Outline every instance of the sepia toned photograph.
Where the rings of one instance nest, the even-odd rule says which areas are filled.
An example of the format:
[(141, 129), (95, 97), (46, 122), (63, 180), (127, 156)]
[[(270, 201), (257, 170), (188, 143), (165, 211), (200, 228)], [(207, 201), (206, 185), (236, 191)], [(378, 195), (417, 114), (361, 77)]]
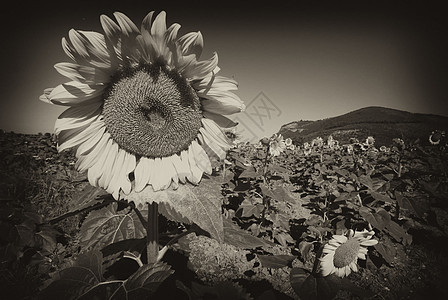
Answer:
[(155, 299), (215, 300), (447, 299), (448, 187), (448, 108), (446, 104), (448, 24), (442, 4), (374, 1), (221, 2), (117, 1), (78, 1), (72, 2), (11, 2), (2, 9), (0, 132), (0, 298), (6, 300), (89, 299), (132, 300)]

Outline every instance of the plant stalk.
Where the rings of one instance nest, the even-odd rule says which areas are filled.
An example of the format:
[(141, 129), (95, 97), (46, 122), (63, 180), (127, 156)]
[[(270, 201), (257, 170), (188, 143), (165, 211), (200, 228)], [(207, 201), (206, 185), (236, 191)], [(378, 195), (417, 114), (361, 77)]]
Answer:
[(148, 204), (148, 220), (146, 229), (147, 233), (147, 258), (148, 264), (154, 264), (157, 262), (159, 253), (159, 242), (158, 219), (158, 203), (154, 202)]

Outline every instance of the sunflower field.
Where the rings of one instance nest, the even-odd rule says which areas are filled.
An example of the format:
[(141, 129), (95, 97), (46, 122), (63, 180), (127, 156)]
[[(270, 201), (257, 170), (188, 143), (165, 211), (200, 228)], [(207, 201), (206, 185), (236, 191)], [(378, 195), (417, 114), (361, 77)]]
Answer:
[[(116, 199), (102, 188), (90, 186), (85, 174), (76, 172), (74, 153), (69, 151), (57, 152), (53, 134), (27, 135), (1, 132), (1, 199), (0, 208), (1, 290), (6, 299), (357, 299), (417, 299), (429, 297), (442, 298), (447, 296), (445, 271), (448, 266), (445, 251), (448, 229), (448, 215), (446, 203), (448, 196), (447, 151), (444, 136), (437, 138), (432, 135), (429, 143), (404, 141), (398, 138), (389, 146), (377, 146), (373, 137), (341, 145), (330, 136), (298, 145), (278, 135), (262, 139), (259, 144), (236, 143), (222, 162), (215, 162), (212, 175), (204, 175), (199, 185), (181, 185), (176, 189), (139, 193), (131, 198)], [(152, 258), (148, 255), (155, 229), (158, 233), (157, 257)], [(138, 198), (157, 199), (156, 216)]]

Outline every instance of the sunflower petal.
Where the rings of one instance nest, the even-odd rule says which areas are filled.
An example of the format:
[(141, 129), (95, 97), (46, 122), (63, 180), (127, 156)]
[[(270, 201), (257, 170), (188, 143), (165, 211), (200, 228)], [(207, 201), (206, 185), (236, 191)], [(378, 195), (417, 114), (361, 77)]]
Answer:
[(60, 105), (74, 106), (82, 103), (86, 101), (101, 101), (101, 96), (106, 86), (97, 85), (99, 86), (93, 86), (85, 84), (76, 81), (72, 81), (67, 83), (61, 84), (54, 88), (47, 97), (52, 103)]
[(188, 55), (193, 54), (198, 58), (201, 56), (203, 48), (204, 43), (203, 41), (203, 37), (200, 31), (196, 32), (191, 32), (186, 34), (179, 38), (178, 42), (180, 43), (183, 55)]
[(135, 24), (124, 14), (120, 12), (113, 13), (121, 29), (121, 33), (125, 36), (128, 37), (132, 37), (136, 36), (140, 33), (139, 30)]
[(105, 152), (107, 144), (111, 138), (109, 133), (106, 131), (97, 144), (91, 151), (79, 157), (78, 156), (78, 160), (75, 165), (79, 172), (83, 172), (87, 170), (93, 166), (99, 159), (101, 155), (101, 153)]
[(54, 132), (57, 136), (61, 131), (81, 127), (90, 124), (97, 119), (101, 112), (101, 102), (94, 102), (87, 105), (70, 107), (63, 112), (58, 118), (55, 123), (55, 130)]
[(203, 172), (209, 175), (211, 175), (212, 171), (212, 168), (210, 160), (208, 156), (204, 150), (197, 142), (193, 140), (190, 146), (194, 155), (194, 159), (195, 157), (196, 164), (201, 170)]
[(245, 110), (245, 105), (236, 94), (229, 92), (222, 92), (213, 94), (211, 93), (201, 95), (198, 93), (201, 98), (201, 103), (204, 111), (212, 112), (217, 114), (228, 115), (237, 113), (241, 112)]
[(54, 67), (60, 74), (74, 81), (77, 81), (86, 84), (102, 84), (110, 82), (110, 74), (101, 70), (97, 68), (79, 65), (80, 64), (66, 63), (57, 63)]
[(191, 172), (191, 176), (186, 178), (193, 184), (194, 184), (198, 185), (202, 177), (203, 172), (197, 165), (195, 157), (195, 154), (192, 148), (192, 144), (188, 149), (187, 157), (190, 167)]
[(208, 60), (204, 61), (196, 61), (196, 56), (193, 62), (194, 63), (192, 63), (186, 66), (184, 72), (183, 70), (183, 75), (191, 80), (195, 80), (204, 78), (207, 75), (213, 71), (216, 67), (218, 63), (218, 56), (216, 52), (215, 52), (212, 57)]
[(112, 163), (106, 161), (107, 158), (109, 153), (112, 149), (112, 145), (113, 141), (112, 139), (109, 139), (102, 152), (98, 153), (98, 159), (93, 165), (93, 166), (88, 169), (88, 177), (89, 183), (93, 186), (98, 186), (98, 182), (99, 180), (103, 175), (104, 170), (106, 166), (105, 167), (106, 162), (107, 164)]
[(187, 151), (182, 151), (180, 157), (176, 154), (172, 156), (172, 161), (175, 168), (178, 176), (178, 180), (182, 183), (186, 183), (187, 178), (191, 176), (191, 171), (189, 167), (188, 159), (184, 159), (184, 160), (181, 159), (182, 155), (182, 153)]
[(136, 192), (140, 192), (145, 188), (149, 181), (150, 177), (150, 170), (152, 167), (152, 159), (144, 157), (141, 157), (136, 167), (134, 172), (135, 176), (135, 186), (134, 188)]
[(219, 126), (223, 128), (231, 128), (236, 126), (239, 124), (232, 120), (220, 114), (213, 113), (208, 111), (204, 111), (203, 114), (204, 117), (208, 119), (212, 120)]
[(120, 163), (116, 160), (119, 158), (119, 148), (118, 144), (114, 143), (112, 143), (107, 156), (103, 170), (103, 175), (99, 178), (98, 183), (99, 186), (104, 188), (107, 189), (113, 176), (114, 172), (113, 172), (116, 168), (115, 164)]
[(222, 130), (214, 121), (206, 118), (202, 118), (201, 121), (205, 130), (216, 144), (219, 145), (222, 149), (226, 150), (230, 149), (231, 145), (231, 143)]

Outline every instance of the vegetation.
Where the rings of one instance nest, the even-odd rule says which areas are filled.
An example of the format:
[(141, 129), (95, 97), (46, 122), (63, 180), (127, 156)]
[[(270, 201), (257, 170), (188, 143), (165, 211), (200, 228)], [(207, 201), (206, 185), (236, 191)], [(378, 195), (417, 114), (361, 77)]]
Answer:
[[(447, 147), (444, 135), (434, 137), (430, 145), (397, 138), (388, 146), (379, 145), (372, 138), (343, 144), (331, 138), (309, 140), (307, 144), (291, 144), (276, 136), (257, 145), (239, 144), (230, 152), (225, 163), (219, 166), (196, 187), (180, 186), (179, 190), (141, 196), (159, 198), (160, 259), (155, 263), (148, 263), (146, 252), (147, 211), (128, 200), (116, 201), (104, 191), (90, 186), (83, 175), (74, 171), (74, 155), (69, 152), (57, 153), (52, 135), (28, 135), (1, 133), (1, 168), (0, 239), (1, 259), (0, 278), (2, 294), (12, 299), (192, 299), (355, 299), (443, 298), (447, 296), (445, 272), (448, 266), (445, 248), (448, 230), (448, 184)], [(333, 236), (346, 234), (350, 229), (360, 231), (364, 229), (373, 231), (378, 244), (369, 247), (367, 259), (358, 261), (359, 270), (343, 278), (334, 275), (322, 276), (319, 265), (322, 249)]]
[(324, 137), (331, 135), (336, 139), (342, 143), (348, 143), (350, 138), (364, 139), (365, 137), (370, 135), (375, 137), (378, 145), (387, 145), (391, 144), (394, 138), (401, 138), (405, 140), (412, 141), (420, 138), (423, 145), (428, 145), (427, 138), (433, 129), (448, 130), (448, 118), (441, 116), (411, 113), (403, 111), (381, 107), (366, 107), (343, 115), (316, 121), (303, 121), (293, 122), (282, 126), (279, 132), (286, 138), (290, 138), (296, 143), (301, 144), (311, 140), (319, 136)]

